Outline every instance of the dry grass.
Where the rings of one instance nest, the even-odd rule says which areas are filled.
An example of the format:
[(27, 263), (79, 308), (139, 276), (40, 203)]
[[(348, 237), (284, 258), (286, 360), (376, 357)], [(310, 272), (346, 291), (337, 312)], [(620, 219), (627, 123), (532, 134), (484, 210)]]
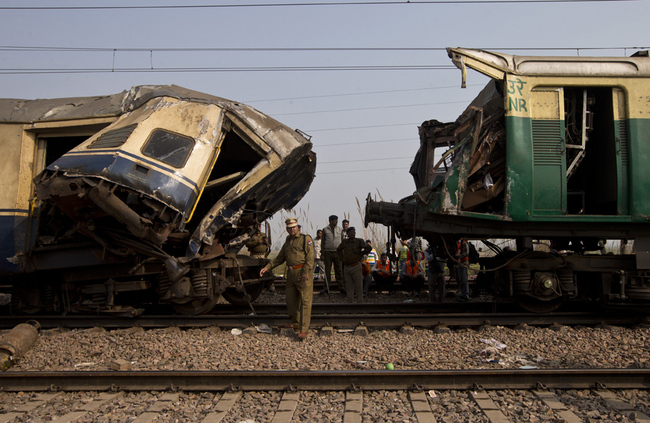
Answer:
[[(285, 220), (290, 217), (296, 217), (301, 227), (301, 232), (308, 234), (315, 238), (317, 230), (326, 226), (327, 222), (320, 224), (312, 222), (310, 218), (310, 205), (308, 204), (306, 209), (302, 208), (298, 208), (289, 210), (281, 210), (277, 213), (269, 220), (271, 232), (270, 236), (272, 244), (270, 250), (275, 251), (280, 249), (284, 242), (287, 234), (285, 227)], [(339, 223), (346, 219), (352, 222), (357, 231), (357, 236), (366, 240), (370, 239), (373, 247), (380, 254), (384, 247), (387, 240), (387, 229), (382, 225), (371, 223), (366, 227), (364, 226), (365, 216), (365, 205), (362, 204), (358, 197), (355, 197), (359, 219), (359, 223), (353, 222), (352, 221), (350, 212), (344, 212), (341, 218), (339, 216)], [(375, 200), (378, 198), (383, 201), (379, 192), (375, 196)]]

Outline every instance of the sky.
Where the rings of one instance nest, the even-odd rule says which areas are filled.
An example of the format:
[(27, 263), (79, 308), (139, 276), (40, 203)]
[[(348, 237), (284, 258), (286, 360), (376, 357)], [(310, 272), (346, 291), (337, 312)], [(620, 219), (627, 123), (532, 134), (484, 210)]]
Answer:
[(326, 225), (329, 214), (348, 217), (360, 236), (366, 237), (361, 214), (368, 193), (385, 201), (397, 201), (413, 193), (415, 185), (408, 171), (419, 145), (418, 125), (427, 120), (454, 121), (488, 81), (485, 77), (469, 69), (466, 89), (460, 89), (461, 75), (448, 58), (444, 47), (477, 48), (513, 54), (540, 55), (627, 56), (650, 44), (646, 17), (650, 15), (650, 1), (547, 1), (453, 1), (209, 0), (116, 0), (56, 1), (0, 0), (0, 97), (29, 99), (87, 96), (119, 93), (135, 85), (172, 84), (245, 103), (311, 136), (318, 162), (316, 176), (310, 190), (294, 210), (277, 215), (271, 222), (281, 230), (282, 218), (294, 214), (309, 234)]

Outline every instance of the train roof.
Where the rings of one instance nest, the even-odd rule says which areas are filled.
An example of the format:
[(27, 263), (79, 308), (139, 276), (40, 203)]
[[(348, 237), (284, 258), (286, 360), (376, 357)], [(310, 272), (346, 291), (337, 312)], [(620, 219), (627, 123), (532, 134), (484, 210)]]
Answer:
[(136, 109), (153, 98), (166, 96), (184, 100), (218, 105), (233, 111), (238, 110), (245, 113), (261, 114), (251, 107), (234, 101), (174, 85), (143, 85), (133, 87), (118, 94), (84, 97), (27, 100), (23, 99), (0, 99), (0, 122), (7, 122), (24, 123), (46, 121), (90, 118), (95, 117), (118, 116)]
[(501, 53), (475, 49), (459, 48), (447, 48), (448, 55), (456, 66), (464, 71), (465, 67), (469, 67), (495, 79), (503, 79), (506, 74), (540, 76), (588, 76), (611, 77), (650, 77), (650, 58), (642, 55), (630, 57), (593, 57), (571, 56), (518, 56)]
[(278, 152), (284, 159), (293, 149), (291, 139), (299, 145), (309, 142), (304, 133), (292, 129), (271, 117), (245, 104), (174, 85), (143, 85), (136, 86), (117, 94), (87, 97), (25, 100), (21, 99), (0, 99), (0, 123), (27, 123), (107, 117), (118, 117), (138, 108), (153, 98), (162, 97), (170, 97), (185, 101), (213, 104), (236, 115)]

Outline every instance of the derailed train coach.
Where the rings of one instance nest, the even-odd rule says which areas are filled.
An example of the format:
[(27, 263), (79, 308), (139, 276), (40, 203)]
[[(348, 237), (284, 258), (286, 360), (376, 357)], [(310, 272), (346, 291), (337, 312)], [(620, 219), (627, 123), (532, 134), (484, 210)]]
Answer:
[[(440, 255), (453, 259), (459, 237), (484, 242), (495, 254), (481, 258), (476, 287), (489, 289), (497, 301), (518, 303), (528, 310), (542, 312), (554, 310), (564, 303), (574, 301), (606, 306), (648, 309), (650, 300), (650, 173), (647, 169), (650, 158), (650, 59), (644, 50), (629, 57), (548, 57), (518, 56), (472, 49), (448, 48), (449, 57), (462, 72), (462, 87), (466, 82), (468, 67), (492, 79), (455, 122), (426, 121), (419, 128), (421, 144), (410, 170), (415, 180), (416, 192), (397, 203), (367, 201), (366, 220), (391, 226), (400, 237), (424, 236)], [(613, 254), (602, 249), (613, 241), (633, 247), (633, 251)], [(501, 248), (493, 240), (510, 240), (517, 249)], [(539, 241), (550, 244), (550, 251), (540, 251), (533, 246)]]
[(221, 294), (232, 303), (249, 304), (260, 294), (266, 280), (259, 279), (259, 270), (267, 260), (238, 254), (258, 225), (279, 210), (293, 207), (307, 192), (315, 175), (316, 157), (307, 136), (246, 105), (176, 86), (138, 86), (121, 93), (107, 96), (42, 100), (0, 99), (0, 133), (2, 176), (0, 235), (2, 240), (0, 300), (10, 312), (101, 312), (137, 316), (146, 304), (169, 304), (182, 313), (197, 314), (211, 311)]

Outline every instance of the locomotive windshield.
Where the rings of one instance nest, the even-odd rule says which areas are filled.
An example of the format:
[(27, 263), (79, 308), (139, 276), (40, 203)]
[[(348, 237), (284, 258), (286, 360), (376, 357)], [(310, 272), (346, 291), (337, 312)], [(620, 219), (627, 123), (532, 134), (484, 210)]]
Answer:
[(194, 140), (190, 137), (168, 131), (161, 129), (157, 129), (152, 132), (142, 149), (143, 155), (156, 159), (176, 168), (183, 167), (189, 156), (194, 145)]

